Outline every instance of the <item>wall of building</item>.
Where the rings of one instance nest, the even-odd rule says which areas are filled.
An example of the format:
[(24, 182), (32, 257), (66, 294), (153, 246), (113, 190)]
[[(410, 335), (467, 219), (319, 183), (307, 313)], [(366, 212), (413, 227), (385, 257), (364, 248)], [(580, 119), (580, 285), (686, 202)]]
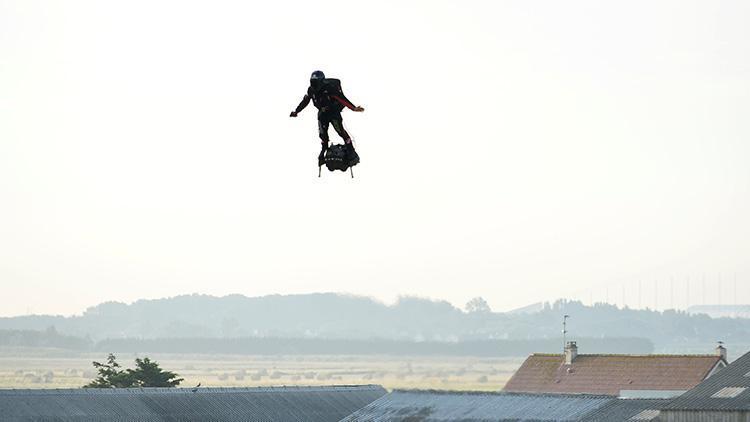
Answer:
[(664, 422), (750, 422), (750, 411), (679, 411), (669, 410), (660, 412), (659, 421)]

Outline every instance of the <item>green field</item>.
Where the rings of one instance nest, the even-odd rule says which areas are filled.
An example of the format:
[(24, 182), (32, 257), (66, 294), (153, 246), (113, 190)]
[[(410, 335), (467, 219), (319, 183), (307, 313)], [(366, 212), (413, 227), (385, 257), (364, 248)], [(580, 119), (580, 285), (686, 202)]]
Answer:
[[(147, 356), (159, 362), (162, 368), (176, 372), (185, 379), (182, 386), (193, 386), (199, 383), (207, 387), (236, 387), (288, 385), (379, 384), (388, 389), (401, 388), (468, 390), (500, 390), (524, 358), (504, 358), (397, 356), (278, 356), (222, 355), (126, 354), (117, 354), (118, 362), (125, 367), (132, 367), (134, 358)], [(54, 351), (16, 350), (0, 352), (0, 388), (73, 388), (82, 386), (96, 376), (91, 360), (105, 361), (106, 355), (60, 353)]]

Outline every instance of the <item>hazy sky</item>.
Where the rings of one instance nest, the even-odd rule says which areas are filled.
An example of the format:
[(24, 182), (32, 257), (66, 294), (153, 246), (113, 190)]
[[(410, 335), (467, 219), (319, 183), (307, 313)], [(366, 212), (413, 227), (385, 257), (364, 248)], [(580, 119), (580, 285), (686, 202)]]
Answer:
[[(622, 302), (637, 306), (637, 285), (642, 282), (642, 306), (654, 306), (653, 283), (659, 281), (658, 307), (670, 305), (670, 279), (674, 279), (675, 306), (703, 302), (700, 280), (705, 275), (710, 302), (750, 302), (750, 1), (517, 1), (393, 2), (59, 1), (0, 0), (0, 316), (32, 312), (72, 314), (105, 300), (128, 301), (190, 293), (255, 295), (331, 291), (370, 295), (390, 302), (401, 293), (446, 299), (459, 306), (481, 294), (496, 311), (563, 296)], [(305, 92), (310, 72), (318, 68), (341, 80), (348, 97), (367, 111), (343, 114), (362, 158), (354, 180), (339, 172), (317, 177), (316, 157), (319, 147), (312, 105), (295, 120), (287, 117)], [(723, 296), (716, 290), (721, 275)]]

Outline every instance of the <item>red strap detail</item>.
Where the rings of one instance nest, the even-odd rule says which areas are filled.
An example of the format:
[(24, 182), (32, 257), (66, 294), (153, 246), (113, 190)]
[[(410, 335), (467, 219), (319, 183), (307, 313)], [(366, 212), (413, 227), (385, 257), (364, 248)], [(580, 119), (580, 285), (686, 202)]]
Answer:
[(331, 97), (338, 101), (345, 106), (352, 110), (356, 109), (355, 108), (352, 104), (345, 100), (337, 96), (333, 95)]

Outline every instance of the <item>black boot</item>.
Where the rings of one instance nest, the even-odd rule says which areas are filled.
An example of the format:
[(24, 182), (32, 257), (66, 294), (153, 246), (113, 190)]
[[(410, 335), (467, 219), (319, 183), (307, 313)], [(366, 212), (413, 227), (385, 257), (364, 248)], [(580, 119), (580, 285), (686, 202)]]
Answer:
[(360, 162), (360, 159), (351, 142), (347, 143), (346, 144), (346, 157), (348, 164), (350, 167), (354, 166)]

